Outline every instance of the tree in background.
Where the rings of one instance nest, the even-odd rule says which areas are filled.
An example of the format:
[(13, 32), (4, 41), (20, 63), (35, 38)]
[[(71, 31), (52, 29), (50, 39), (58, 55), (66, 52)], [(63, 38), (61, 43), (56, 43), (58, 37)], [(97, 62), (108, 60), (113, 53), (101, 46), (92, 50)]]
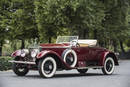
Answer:
[(106, 7), (105, 12), (105, 20), (103, 22), (103, 26), (105, 29), (105, 38), (107, 38), (112, 41), (113, 46), (116, 53), (118, 44), (119, 42), (122, 52), (125, 52), (123, 46), (123, 42), (125, 38), (129, 38), (126, 36), (128, 36), (127, 31), (128, 33), (128, 27), (126, 17), (127, 17), (128, 9), (128, 1), (126, 0), (110, 0), (112, 1), (108, 0), (110, 1), (104, 1), (105, 7), (106, 5), (105, 9)]
[(128, 24), (128, 30), (129, 28), (128, 35), (128, 39), (127, 37), (125, 42), (128, 47), (130, 47), (130, 0), (129, 2), (129, 6), (127, 18)]
[(0, 0), (0, 56), (2, 55), (2, 51), (3, 43), (4, 45), (6, 38), (7, 40), (8, 32), (8, 27), (10, 16), (9, 11), (10, 5), (10, 1), (8, 0)]
[(47, 41), (47, 39), (50, 44), (52, 42), (52, 38), (54, 38), (58, 36), (56, 35), (63, 33), (62, 31), (65, 31), (63, 30), (67, 22), (67, 18), (66, 17), (63, 13), (64, 12), (62, 12), (65, 7), (64, 8), (64, 3), (65, 5), (67, 1), (63, 0), (62, 1), (56, 0), (38, 0), (38, 1), (36, 0), (35, 3), (36, 9), (35, 7), (36, 20), (38, 27), (39, 34), (40, 36), (40, 40), (43, 41)]
[[(61, 33), (63, 28), (64, 28), (68, 29), (69, 33), (70, 31), (72, 35), (79, 35), (80, 38), (89, 38), (89, 30), (93, 29), (93, 28), (97, 29), (102, 26), (101, 25), (102, 20), (104, 17), (104, 13), (103, 4), (102, 2), (98, 0), (94, 1), (88, 0), (71, 0), (73, 1), (67, 0), (61, 0), (63, 1), (55, 0), (38, 0), (40, 1), (35, 1), (35, 5), (36, 7), (35, 11), (36, 15), (36, 20), (38, 24), (38, 29), (40, 32), (40, 37), (44, 40), (45, 40), (44, 38), (48, 37), (49, 42), (51, 42), (51, 37), (55, 37), (57, 36), (57, 32), (61, 31)], [(98, 24), (99, 26), (99, 27), (97, 26)]]
[(24, 48), (25, 46), (25, 40), (33, 38), (38, 38), (38, 32), (35, 20), (34, 7), (34, 0), (12, 0), (11, 5), (11, 11), (12, 9), (11, 16), (11, 20), (10, 25), (11, 29), (10, 30), (10, 37), (11, 35), (10, 39), (13, 39), (11, 40), (16, 39), (21, 40), (21, 48)]
[(114, 51), (118, 51), (119, 47), (123, 51), (121, 52), (125, 52), (124, 47), (122, 46), (127, 45), (128, 47), (129, 43), (130, 32), (129, 13), (128, 12), (130, 8), (130, 1), (128, 0), (1, 0), (0, 3), (0, 51), (1, 53), (3, 42), (4, 44), (5, 39), (14, 40), (14, 42), (18, 42), (15, 40), (21, 40), (22, 43), (21, 48), (24, 48), (25, 41), (37, 38), (42, 42), (44, 43), (49, 42), (49, 43), (53, 42), (58, 35), (77, 35), (81, 38), (86, 39), (96, 39), (99, 41), (99, 45), (113, 50), (114, 47)]
[[(76, 9), (72, 16), (71, 18), (70, 16), (71, 21), (70, 24), (72, 25), (69, 25), (74, 27), (70, 28), (73, 30), (71, 31), (77, 30), (74, 32), (77, 32), (77, 35), (81, 38), (85, 39), (88, 38), (93, 38), (97, 39), (97, 31), (101, 29), (102, 28), (101, 23), (102, 25), (102, 20), (103, 20), (105, 15), (104, 14), (104, 6), (102, 2), (98, 0), (93, 0), (95, 1), (89, 0), (79, 0), (79, 4), (78, 5), (75, 9)], [(93, 34), (94, 31), (94, 36)], [(75, 34), (76, 34), (76, 33), (72, 33)]]

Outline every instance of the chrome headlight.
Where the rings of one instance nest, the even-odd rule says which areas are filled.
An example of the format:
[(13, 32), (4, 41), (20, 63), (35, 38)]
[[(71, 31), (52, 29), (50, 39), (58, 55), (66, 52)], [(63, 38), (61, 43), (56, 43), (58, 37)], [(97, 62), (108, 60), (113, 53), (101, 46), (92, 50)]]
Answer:
[(33, 49), (31, 53), (31, 57), (34, 57), (32, 58), (36, 57), (36, 56), (39, 51), (39, 49)]
[(22, 49), (21, 52), (21, 56), (24, 57), (25, 57), (26, 54), (29, 54), (29, 50), (27, 49)]

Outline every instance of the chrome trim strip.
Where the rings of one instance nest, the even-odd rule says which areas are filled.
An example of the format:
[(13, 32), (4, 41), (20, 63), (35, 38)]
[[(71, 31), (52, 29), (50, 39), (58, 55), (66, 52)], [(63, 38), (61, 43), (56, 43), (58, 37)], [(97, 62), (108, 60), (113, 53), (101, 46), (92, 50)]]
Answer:
[(37, 63), (33, 62), (21, 61), (17, 61), (11, 60), (13, 61), (8, 61), (12, 63), (17, 63), (26, 64), (30, 64), (35, 65)]

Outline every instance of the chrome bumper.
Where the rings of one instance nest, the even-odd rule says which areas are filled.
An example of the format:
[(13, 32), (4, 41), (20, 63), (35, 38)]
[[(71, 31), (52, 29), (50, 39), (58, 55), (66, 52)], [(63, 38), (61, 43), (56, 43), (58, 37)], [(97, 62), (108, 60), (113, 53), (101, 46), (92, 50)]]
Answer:
[(13, 60), (8, 62), (15, 63), (28, 64), (35, 65), (37, 63), (33, 62), (23, 61), (15, 61)]

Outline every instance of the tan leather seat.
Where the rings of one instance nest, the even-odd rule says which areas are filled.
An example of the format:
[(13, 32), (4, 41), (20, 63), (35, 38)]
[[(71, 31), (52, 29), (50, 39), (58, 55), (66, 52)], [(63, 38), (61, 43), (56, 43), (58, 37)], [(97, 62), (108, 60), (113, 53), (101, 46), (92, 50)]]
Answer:
[(92, 47), (95, 46), (96, 46), (97, 40), (91, 39), (79, 39), (78, 42), (81, 48), (82, 47), (86, 47), (91, 46), (89, 47), (93, 46)]
[(88, 47), (89, 45), (88, 44), (84, 44), (80, 43), (80, 45), (79, 43), (80, 47)]

